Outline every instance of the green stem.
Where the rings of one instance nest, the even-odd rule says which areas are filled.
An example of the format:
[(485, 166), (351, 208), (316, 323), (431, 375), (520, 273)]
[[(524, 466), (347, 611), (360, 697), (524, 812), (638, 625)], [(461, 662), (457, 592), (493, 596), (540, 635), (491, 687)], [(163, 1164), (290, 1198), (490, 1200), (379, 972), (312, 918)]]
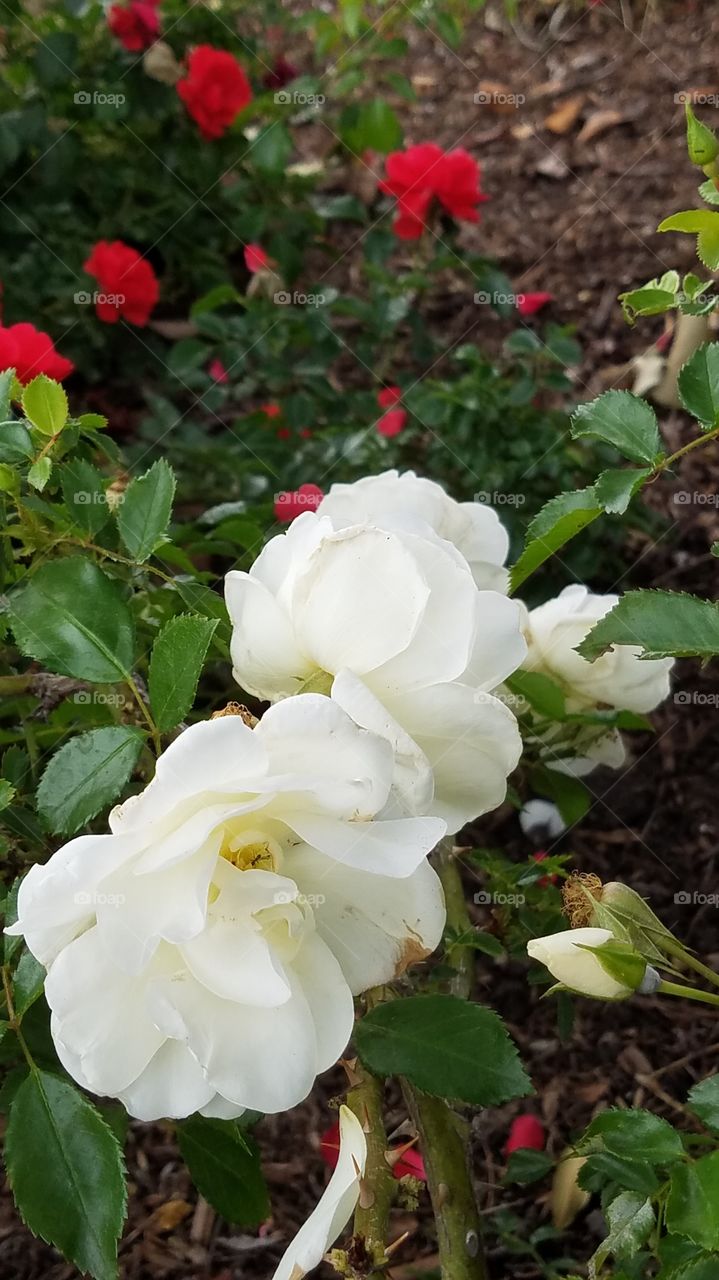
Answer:
[(719, 987), (719, 975), (694, 956), (677, 940), (672, 937), (671, 943), (667, 938), (662, 937), (661, 944), (665, 952), (680, 959), (686, 966), (692, 969), (714, 985)]
[(368, 1256), (372, 1264), (370, 1275), (375, 1275), (385, 1260), (389, 1220), (394, 1188), (393, 1178), (386, 1160), (387, 1142), (382, 1112), (383, 1096), (382, 1082), (358, 1064), (357, 1070), (362, 1076), (348, 1093), (347, 1103), (363, 1126), (367, 1142), (367, 1158), (363, 1182), (363, 1194), (354, 1216), (354, 1235), (364, 1240)]
[(156, 755), (159, 756), (162, 750), (160, 734), (149, 708), (141, 694), (139, 689), (134, 679), (128, 674), (126, 677), (126, 682), (131, 691), (146, 722), (151, 734)]
[(704, 434), (695, 438), (658, 463), (654, 468), (654, 475), (652, 481), (682, 457), (693, 450), (706, 444), (719, 436), (719, 425)]
[[(472, 924), (468, 913), (462, 880), (451, 838), (445, 836), (431, 856), (444, 890), (448, 924), (459, 936), (471, 932)], [(449, 983), (452, 993), (464, 999), (469, 999), (474, 975), (474, 954), (471, 947), (460, 944), (449, 945), (448, 951), (450, 963), (456, 972)]]
[(662, 981), (657, 988), (657, 993), (671, 995), (689, 999), (716, 1006), (719, 1006), (719, 994), (705, 991), (665, 981)]
[(482, 1249), (479, 1215), (466, 1161), (464, 1139), (459, 1129), (459, 1120), (444, 1100), (425, 1094), (404, 1078), (401, 1082), (407, 1106), (418, 1133), (436, 1225), (442, 1280), (487, 1280), (488, 1275)]

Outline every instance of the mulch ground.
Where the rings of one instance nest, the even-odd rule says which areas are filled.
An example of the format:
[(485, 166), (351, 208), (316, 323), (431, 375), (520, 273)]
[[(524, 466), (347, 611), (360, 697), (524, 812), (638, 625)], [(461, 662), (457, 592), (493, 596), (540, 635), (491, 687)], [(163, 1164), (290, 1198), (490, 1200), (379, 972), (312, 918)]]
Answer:
[[(581, 399), (613, 382), (616, 369), (651, 345), (663, 328), (661, 319), (627, 329), (615, 300), (617, 292), (672, 267), (690, 269), (694, 250), (689, 238), (657, 235), (654, 228), (666, 213), (695, 203), (696, 179), (686, 160), (679, 92), (719, 93), (716, 59), (719, 11), (699, 3), (630, 4), (542, 8), (511, 31), (490, 19), (475, 19), (455, 52), (426, 30), (413, 35), (409, 64), (419, 97), (403, 110), (410, 140), (465, 146), (483, 162), (483, 186), (492, 195), (480, 228), (466, 232), (480, 251), (496, 258), (519, 290), (552, 292), (552, 319), (575, 324), (586, 351), (576, 392)], [(553, 1273), (512, 1254), (491, 1228), (501, 1209), (517, 1214), (524, 1234), (549, 1220), (546, 1185), (502, 1189), (503, 1146), (512, 1115), (531, 1108), (544, 1120), (550, 1152), (558, 1155), (600, 1106), (646, 1106), (680, 1124), (691, 1123), (681, 1110), (690, 1085), (715, 1070), (719, 1031), (711, 1012), (649, 997), (611, 1007), (579, 1001), (571, 1038), (560, 1040), (554, 1007), (527, 984), (523, 965), (497, 963), (478, 958), (477, 993), (504, 1014), (536, 1087), (535, 1098), (472, 1118), (473, 1165), (488, 1236), (492, 1280), (533, 1280)], [(719, 962), (715, 862), (719, 776), (719, 677), (693, 663), (682, 663), (672, 699), (655, 716), (657, 736), (635, 735), (632, 760), (621, 774), (592, 775), (593, 806), (586, 819), (561, 842), (579, 868), (631, 883), (669, 926), (702, 955)], [(333, 1118), (327, 1102), (342, 1089), (342, 1073), (333, 1071), (304, 1105), (257, 1126), (274, 1207), (272, 1219), (260, 1232), (241, 1232), (216, 1219), (190, 1185), (168, 1125), (131, 1126), (127, 1152), (132, 1195), (119, 1271), (124, 1280), (269, 1280), (282, 1249), (318, 1200), (327, 1177), (318, 1138)], [(627, 582), (685, 588), (716, 597), (716, 561), (708, 551), (719, 530), (712, 464), (704, 458), (687, 462), (651, 499), (672, 521), (657, 543), (637, 537), (627, 557)], [(78, 1274), (19, 1224), (7, 1186), (0, 1197), (0, 1280), (70, 1280)], [(437, 1268), (426, 1197), (416, 1210), (396, 1210), (392, 1233), (411, 1232), (390, 1273), (398, 1280)], [(592, 1204), (558, 1244), (544, 1248), (548, 1263), (561, 1252), (584, 1263), (604, 1230), (598, 1210)], [(490, 816), (475, 834), (479, 841), (525, 858), (532, 850), (511, 812)], [(482, 342), (493, 322), (470, 307), (447, 313), (450, 335), (458, 340), (468, 328)], [(405, 1119), (398, 1098), (388, 1098), (390, 1126)], [(686, 424), (670, 414), (665, 429), (679, 441)], [(677, 893), (706, 895), (702, 905), (676, 903)], [(472, 98), (484, 83), (492, 102), (478, 108)], [(679, 491), (705, 495), (688, 503), (673, 502)], [(467, 870), (468, 891), (477, 889), (474, 871)]]

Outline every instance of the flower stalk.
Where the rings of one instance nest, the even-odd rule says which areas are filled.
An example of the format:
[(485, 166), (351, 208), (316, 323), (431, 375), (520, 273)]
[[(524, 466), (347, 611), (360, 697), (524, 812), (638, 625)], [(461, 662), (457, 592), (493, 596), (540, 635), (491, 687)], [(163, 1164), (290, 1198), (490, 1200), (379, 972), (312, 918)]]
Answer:
[(358, 1064), (355, 1069), (359, 1074), (358, 1082), (349, 1090), (347, 1104), (362, 1125), (367, 1144), (367, 1157), (361, 1193), (354, 1217), (354, 1236), (363, 1239), (370, 1267), (369, 1275), (376, 1275), (385, 1261), (389, 1220), (394, 1188), (393, 1178), (386, 1159), (387, 1141), (382, 1112), (383, 1086), (380, 1080)]

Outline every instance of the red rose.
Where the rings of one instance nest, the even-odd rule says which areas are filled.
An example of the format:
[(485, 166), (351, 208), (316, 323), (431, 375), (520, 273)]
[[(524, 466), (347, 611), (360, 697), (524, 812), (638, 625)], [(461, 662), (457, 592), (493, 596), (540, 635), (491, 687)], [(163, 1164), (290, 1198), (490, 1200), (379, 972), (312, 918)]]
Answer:
[(159, 284), (151, 264), (133, 248), (118, 240), (113, 242), (101, 241), (96, 244), (84, 265), (84, 269), (96, 278), (102, 291), (96, 303), (96, 313), (99, 319), (106, 323), (114, 324), (122, 317), (140, 327), (146, 325), (159, 297)]
[(229, 382), (229, 375), (223, 363), (218, 357), (210, 361), (208, 368), (208, 373), (214, 382), (225, 384)]
[(73, 363), (56, 352), (52, 339), (45, 332), (37, 330), (31, 323), (20, 323), (7, 327), (0, 326), (0, 370), (14, 368), (19, 381), (24, 385), (41, 374), (60, 382), (74, 370)]
[(252, 91), (245, 72), (231, 52), (215, 49), (208, 45), (200, 45), (191, 52), (187, 60), (187, 75), (177, 83), (177, 91), (192, 118), (198, 125), (203, 136), (207, 139), (219, 138), (233, 122), (238, 114), (252, 99)]
[(509, 1135), (505, 1147), (505, 1154), (509, 1155), (514, 1151), (520, 1149), (526, 1149), (543, 1150), (545, 1143), (545, 1130), (537, 1117), (531, 1114), (525, 1114), (516, 1117), (511, 1124)]
[(272, 419), (281, 416), (282, 410), (280, 404), (276, 402), (268, 402), (260, 406), (260, 411), (267, 417)]
[(323, 492), (316, 484), (306, 483), (299, 486), (298, 490), (282, 492), (277, 495), (274, 505), (275, 519), (284, 523), (288, 523), (304, 512), (315, 510), (324, 496)]
[(286, 59), (281, 53), (275, 60), (270, 71), (263, 77), (263, 86), (270, 90), (280, 90), (300, 75), (300, 71)]
[(377, 402), (380, 408), (388, 409), (398, 404), (402, 395), (402, 389), (398, 386), (394, 385), (381, 389), (377, 396)]
[(272, 261), (262, 246), (256, 243), (250, 243), (245, 246), (244, 251), (244, 258), (247, 269), (254, 274), (270, 266)]
[(139, 52), (149, 47), (160, 34), (160, 17), (157, 5), (146, 0), (131, 0), (128, 5), (113, 4), (108, 11), (108, 24), (112, 33), (129, 52)]
[(380, 190), (395, 197), (399, 203), (393, 227), (395, 232), (401, 239), (415, 239), (420, 237), (426, 225), (429, 208), (434, 197), (457, 219), (475, 222), (479, 220), (477, 205), (488, 198), (480, 192), (480, 171), (477, 163), (462, 147), (446, 154), (436, 143), (423, 143), (386, 156), (386, 178), (378, 184)]
[[(391, 1170), (394, 1178), (398, 1180), (409, 1175), (423, 1181), (428, 1180), (422, 1156), (414, 1147), (411, 1142), (399, 1147), (402, 1153), (391, 1165)], [(339, 1123), (335, 1122), (320, 1138), (320, 1152), (327, 1165), (333, 1170), (337, 1164), (339, 1155)]]
[(522, 317), (527, 317), (534, 314), (546, 305), (554, 300), (554, 295), (547, 292), (537, 292), (517, 295), (517, 310)]
[(405, 426), (408, 417), (407, 411), (401, 408), (389, 409), (377, 422), (377, 430), (379, 434), (387, 438), (393, 437), (401, 433)]

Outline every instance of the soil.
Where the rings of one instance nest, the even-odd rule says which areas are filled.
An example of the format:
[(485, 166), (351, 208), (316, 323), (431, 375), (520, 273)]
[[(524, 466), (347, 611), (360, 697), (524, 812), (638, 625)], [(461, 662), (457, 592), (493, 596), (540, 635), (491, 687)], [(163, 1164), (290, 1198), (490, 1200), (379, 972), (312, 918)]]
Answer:
[[(409, 140), (466, 146), (482, 163), (484, 189), (492, 195), (479, 228), (467, 232), (479, 251), (497, 259), (519, 291), (549, 291), (555, 298), (547, 315), (576, 326), (586, 352), (576, 388), (581, 399), (615, 382), (621, 365), (650, 346), (663, 330), (661, 319), (626, 327), (615, 294), (672, 267), (689, 270), (695, 261), (690, 237), (658, 235), (654, 228), (667, 213), (695, 204), (696, 177), (686, 161), (681, 107), (675, 96), (691, 90), (719, 96), (719, 10), (696, 3), (611, 3), (590, 6), (540, 6), (511, 30), (493, 18), (475, 17), (455, 51), (428, 30), (415, 32), (408, 62), (419, 100), (402, 108)], [(547, 1184), (502, 1188), (503, 1147), (513, 1115), (530, 1109), (541, 1117), (554, 1155), (605, 1105), (644, 1106), (683, 1125), (692, 1123), (682, 1110), (688, 1087), (715, 1069), (719, 1037), (712, 1012), (648, 997), (612, 1007), (578, 1000), (572, 1034), (563, 1042), (557, 1030), (556, 1009), (527, 985), (524, 965), (490, 963), (477, 958), (477, 996), (491, 1002), (507, 1020), (536, 1088), (535, 1098), (472, 1117), (472, 1155), (493, 1280), (532, 1280), (551, 1274), (530, 1258), (517, 1257), (491, 1229), (500, 1208), (517, 1214), (524, 1234), (549, 1221)], [(648, 899), (663, 921), (704, 957), (719, 962), (715, 860), (719, 820), (714, 810), (714, 782), (719, 790), (719, 677), (684, 662), (671, 700), (655, 715), (656, 735), (633, 735), (633, 758), (621, 774), (592, 774), (593, 805), (587, 817), (559, 843), (579, 868), (628, 882)], [(171, 1125), (131, 1125), (127, 1148), (131, 1208), (120, 1252), (122, 1280), (269, 1280), (283, 1248), (316, 1203), (327, 1178), (318, 1139), (334, 1118), (328, 1102), (343, 1089), (339, 1068), (325, 1076), (311, 1099), (283, 1116), (265, 1118), (257, 1128), (272, 1197), (272, 1219), (258, 1231), (244, 1232), (218, 1220), (196, 1193), (178, 1155)], [(690, 459), (651, 499), (678, 525), (679, 536), (637, 543), (626, 564), (626, 582), (685, 588), (716, 598), (716, 561), (708, 551), (719, 530), (711, 462)], [(0, 1197), (0, 1280), (72, 1280), (78, 1273), (20, 1225), (7, 1186)], [(396, 1279), (436, 1271), (437, 1259), (426, 1195), (416, 1211), (395, 1210), (391, 1235), (410, 1232), (389, 1273)], [(543, 1256), (576, 1258), (579, 1272), (604, 1230), (594, 1202)], [(525, 858), (532, 850), (509, 809), (493, 814), (471, 833), (476, 842)], [(492, 323), (471, 308), (450, 314), (451, 338)], [(406, 1119), (397, 1097), (387, 1099), (390, 1128)], [(670, 414), (666, 430), (679, 441), (687, 424)], [(478, 872), (466, 865), (468, 893), (476, 891)], [(493, 100), (478, 108), (472, 99), (479, 89)], [(700, 902), (676, 903), (679, 893), (704, 896)], [(693, 494), (692, 502), (673, 502), (678, 492)], [(701, 111), (710, 124), (715, 107)]]

